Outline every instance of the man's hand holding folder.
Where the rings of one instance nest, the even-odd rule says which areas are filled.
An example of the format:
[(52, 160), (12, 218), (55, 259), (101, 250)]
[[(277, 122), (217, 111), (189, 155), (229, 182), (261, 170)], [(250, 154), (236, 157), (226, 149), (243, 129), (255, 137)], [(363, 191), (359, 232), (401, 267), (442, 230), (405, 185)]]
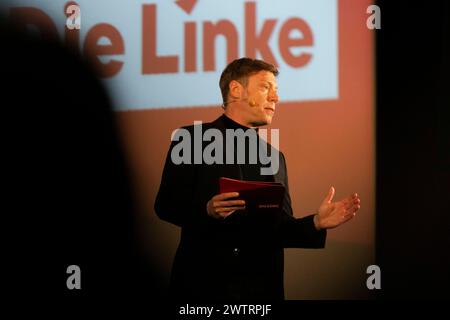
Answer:
[[(209, 215), (216, 218), (225, 218), (237, 210), (241, 210), (246, 209), (252, 212), (259, 212), (281, 210), (285, 191), (285, 187), (280, 183), (256, 181), (245, 181), (221, 177), (219, 181), (220, 190), (220, 194), (213, 197), (207, 204), (207, 210)], [(239, 197), (239, 199), (230, 200), (228, 199)]]

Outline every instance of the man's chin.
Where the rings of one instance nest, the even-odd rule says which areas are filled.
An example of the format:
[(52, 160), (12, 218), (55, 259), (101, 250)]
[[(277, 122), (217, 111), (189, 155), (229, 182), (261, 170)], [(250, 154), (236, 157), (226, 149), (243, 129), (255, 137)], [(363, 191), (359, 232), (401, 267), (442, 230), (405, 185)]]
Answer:
[(268, 119), (261, 121), (257, 121), (253, 123), (252, 124), (253, 127), (260, 127), (268, 125), (270, 125), (272, 121), (271, 117), (270, 119)]
[(273, 116), (272, 118), (272, 116), (267, 116), (265, 120), (265, 125), (270, 125), (272, 121)]

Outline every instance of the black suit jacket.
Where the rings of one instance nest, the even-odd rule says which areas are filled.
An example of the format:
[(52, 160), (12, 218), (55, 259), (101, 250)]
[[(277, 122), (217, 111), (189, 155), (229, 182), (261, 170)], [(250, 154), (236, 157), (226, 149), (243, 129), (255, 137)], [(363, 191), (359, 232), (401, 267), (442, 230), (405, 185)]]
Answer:
[[(155, 204), (155, 211), (160, 218), (181, 227), (181, 238), (172, 269), (170, 292), (172, 297), (187, 301), (210, 300), (279, 300), (284, 298), (283, 276), (284, 266), (284, 247), (311, 248), (323, 248), (325, 244), (326, 230), (316, 231), (313, 221), (313, 215), (298, 219), (293, 217), (289, 192), (286, 166), (283, 154), (279, 152), (279, 170), (274, 175), (264, 176), (257, 174), (261, 165), (241, 164), (174, 164), (171, 159), (171, 151), (178, 142), (172, 142), (165, 164), (160, 187)], [(207, 202), (215, 195), (219, 193), (219, 186), (218, 182), (220, 177), (239, 179), (274, 181), (283, 183), (287, 191), (285, 195), (282, 209), (261, 215), (244, 210), (237, 211), (222, 221), (208, 216), (206, 209)], [(225, 138), (225, 129), (245, 128), (223, 115), (212, 123), (202, 124), (202, 131), (212, 128), (220, 130)], [(194, 126), (183, 127), (194, 137)], [(258, 143), (267, 143), (260, 139)], [(209, 143), (203, 143), (203, 147)]]

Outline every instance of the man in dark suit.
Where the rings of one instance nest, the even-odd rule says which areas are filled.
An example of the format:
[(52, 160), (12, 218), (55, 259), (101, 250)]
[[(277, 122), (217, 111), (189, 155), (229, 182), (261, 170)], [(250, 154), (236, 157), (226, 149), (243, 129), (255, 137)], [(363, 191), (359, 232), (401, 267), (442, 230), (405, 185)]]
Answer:
[[(331, 202), (335, 192), (333, 186), (316, 213), (303, 218), (294, 218), (292, 210), (284, 155), (258, 136), (259, 127), (270, 124), (278, 101), (276, 77), (279, 71), (272, 65), (260, 60), (241, 58), (230, 63), (222, 73), (220, 83), (223, 99), (224, 114), (213, 122), (200, 125), (184, 127), (182, 131), (193, 137), (213, 129), (222, 134), (222, 149), (214, 151), (222, 154), (222, 159), (227, 159), (226, 154), (234, 150), (232, 161), (198, 162), (205, 154), (207, 144), (204, 140), (201, 149), (190, 143), (190, 150), (185, 149), (181, 157), (189, 161), (180, 162), (176, 157), (181, 138), (181, 134), (175, 134), (166, 161), (160, 187), (155, 204), (155, 211), (160, 218), (181, 227), (181, 238), (173, 266), (170, 291), (173, 298), (184, 300), (284, 300), (283, 274), (284, 268), (284, 248), (321, 248), (325, 247), (326, 229), (336, 227), (354, 217), (360, 206), (360, 199), (356, 193), (338, 202)], [(282, 208), (278, 210), (269, 210), (263, 214), (246, 209), (244, 201), (235, 192), (219, 194), (219, 177), (225, 177), (243, 180), (281, 182), (286, 188)], [(278, 163), (270, 168), (273, 174), (262, 174), (266, 164), (258, 156), (256, 163), (251, 160), (253, 151), (259, 156), (261, 146), (270, 150), (270, 158)], [(230, 129), (246, 137), (244, 148), (245, 152), (243, 164), (238, 161), (240, 149), (236, 147), (235, 138), (225, 133)], [(252, 145), (252, 135), (257, 137), (255, 149)]]

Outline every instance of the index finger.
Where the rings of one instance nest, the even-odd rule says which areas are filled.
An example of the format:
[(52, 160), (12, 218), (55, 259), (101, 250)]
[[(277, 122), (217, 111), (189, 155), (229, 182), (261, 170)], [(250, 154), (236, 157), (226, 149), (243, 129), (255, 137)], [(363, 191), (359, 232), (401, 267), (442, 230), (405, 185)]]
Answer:
[(353, 193), (355, 194), (352, 194), (345, 198), (340, 201), (342, 201), (346, 203), (350, 203), (354, 201), (359, 199), (359, 197), (357, 193)]
[(217, 200), (224, 200), (230, 198), (236, 197), (240, 195), (239, 194), (238, 192), (230, 192), (226, 193), (222, 193), (215, 196), (212, 198), (216, 201)]

